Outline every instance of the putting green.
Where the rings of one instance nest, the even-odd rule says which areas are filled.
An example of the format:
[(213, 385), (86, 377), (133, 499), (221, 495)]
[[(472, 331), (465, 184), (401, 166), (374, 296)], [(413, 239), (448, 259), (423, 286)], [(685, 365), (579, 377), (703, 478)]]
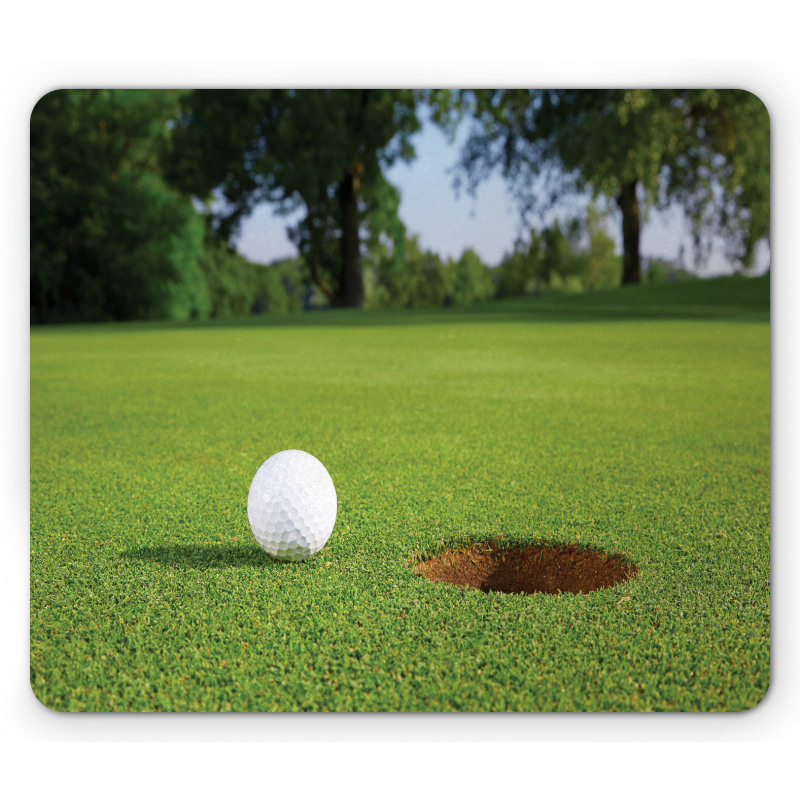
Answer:
[[(756, 705), (769, 687), (770, 344), (768, 279), (729, 280), (491, 303), (477, 309), (422, 312), (328, 312), (214, 325), (123, 324), (32, 329), (31, 334), (31, 679), (33, 691), (46, 706), (61, 710), (411, 711), (740, 710)], [(546, 540), (623, 553), (639, 570), (633, 578), (608, 588), (577, 594), (499, 594), (429, 581), (414, 571), (418, 560), (481, 541), (523, 546)], [(318, 556), (297, 564), (274, 562), (257, 546), (247, 524), (246, 499), (251, 479), (265, 457), (289, 447), (306, 450), (324, 462), (336, 486), (339, 505), (335, 532)]]

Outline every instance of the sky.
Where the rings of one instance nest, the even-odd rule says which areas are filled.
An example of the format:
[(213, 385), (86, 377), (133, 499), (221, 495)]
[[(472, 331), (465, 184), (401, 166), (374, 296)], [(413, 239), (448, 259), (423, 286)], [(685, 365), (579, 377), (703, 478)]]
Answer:
[[(418, 235), (421, 248), (438, 253), (441, 257), (457, 259), (466, 248), (473, 248), (487, 265), (495, 267), (512, 248), (520, 230), (519, 210), (499, 173), (481, 184), (474, 198), (462, 190), (458, 196), (454, 191), (452, 170), (467, 132), (467, 126), (462, 123), (452, 143), (444, 132), (421, 115), (422, 129), (411, 139), (417, 155), (411, 163), (398, 162), (384, 172), (387, 178), (401, 193), (400, 215), (409, 235)], [(280, 258), (296, 256), (296, 250), (286, 236), (286, 227), (302, 218), (303, 211), (287, 218), (277, 216), (270, 205), (258, 206), (243, 224), (236, 246), (238, 251), (251, 261), (265, 264)], [(642, 227), (641, 250), (642, 257), (659, 257), (677, 261), (681, 245), (685, 245), (687, 266), (693, 266), (690, 233), (680, 209), (674, 208), (662, 213), (653, 211)], [(734, 269), (725, 259), (720, 245), (700, 271), (703, 276), (731, 273)], [(615, 214), (609, 221), (609, 233), (616, 242), (618, 254), (622, 252), (621, 219)], [(756, 273), (762, 272), (768, 263), (767, 254), (762, 251), (757, 259)]]

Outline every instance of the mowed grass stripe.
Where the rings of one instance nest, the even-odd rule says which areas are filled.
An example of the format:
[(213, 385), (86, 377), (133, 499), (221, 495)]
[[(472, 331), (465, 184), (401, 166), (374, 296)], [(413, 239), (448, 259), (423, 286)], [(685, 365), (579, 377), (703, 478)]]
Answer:
[[(736, 710), (754, 706), (769, 683), (769, 326), (762, 300), (723, 284), (726, 313), (694, 293), (685, 319), (621, 313), (611, 317), (554, 308), (550, 298), (492, 304), (469, 312), (319, 314), (304, 325), (293, 319), (266, 325), (123, 325), (32, 330), (31, 339), (31, 667), (34, 692), (47, 706), (66, 710)], [(571, 541), (626, 554), (640, 566), (635, 580), (586, 595), (496, 595), (429, 582), (413, 573), (414, 560), (454, 546), (499, 538), (506, 542)], [(246, 522), (246, 496), (252, 476), (265, 457), (288, 447), (308, 450), (323, 461), (336, 483), (340, 512), (330, 542), (317, 557), (300, 564), (280, 564), (259, 551)], [(599, 293), (598, 305), (631, 304), (630, 295)]]

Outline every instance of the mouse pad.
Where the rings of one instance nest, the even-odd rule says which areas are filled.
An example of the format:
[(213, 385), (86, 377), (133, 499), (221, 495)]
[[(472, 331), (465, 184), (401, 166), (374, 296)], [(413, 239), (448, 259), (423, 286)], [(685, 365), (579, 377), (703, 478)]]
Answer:
[(68, 89), (42, 96), (31, 114), (30, 455), (30, 668), (32, 692), (45, 707), (58, 711), (285, 712), (737, 712), (758, 706), (770, 682), (770, 133), (767, 109), (753, 93), (732, 90)]

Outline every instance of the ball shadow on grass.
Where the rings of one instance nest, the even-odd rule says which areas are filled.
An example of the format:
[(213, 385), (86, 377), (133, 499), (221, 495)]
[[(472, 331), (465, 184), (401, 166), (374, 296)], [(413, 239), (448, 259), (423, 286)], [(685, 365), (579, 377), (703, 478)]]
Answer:
[(600, 550), (570, 544), (548, 543), (515, 547), (493, 543), (479, 543), (469, 548), (447, 551), (414, 565), (415, 573), (432, 581), (446, 582), (462, 588), (473, 587), (485, 592), (514, 593), (586, 593), (618, 584), (636, 575), (637, 567), (622, 554), (610, 554)]
[(268, 556), (255, 544), (249, 546), (201, 544), (187, 545), (174, 544), (159, 546), (143, 546), (124, 551), (120, 555), (124, 560), (158, 564), (166, 567), (182, 569), (216, 569), (232, 567), (262, 567), (266, 564), (279, 563)]

